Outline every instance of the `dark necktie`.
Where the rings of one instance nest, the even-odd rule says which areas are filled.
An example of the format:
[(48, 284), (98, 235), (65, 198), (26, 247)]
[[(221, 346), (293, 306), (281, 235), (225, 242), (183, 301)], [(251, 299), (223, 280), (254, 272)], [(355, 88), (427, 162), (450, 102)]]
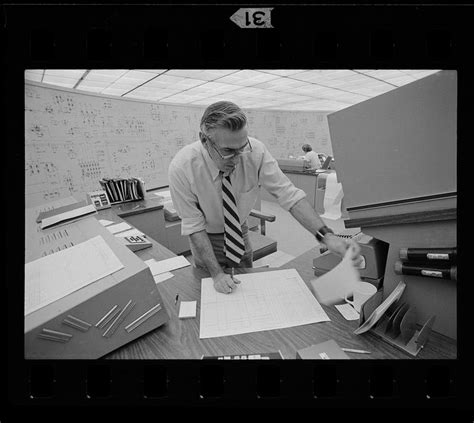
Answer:
[(235, 198), (232, 192), (232, 187), (229, 174), (228, 176), (223, 176), (222, 181), (222, 191), (224, 220), (224, 251), (227, 258), (238, 264), (240, 263), (241, 259), (245, 252), (245, 248), (239, 216)]

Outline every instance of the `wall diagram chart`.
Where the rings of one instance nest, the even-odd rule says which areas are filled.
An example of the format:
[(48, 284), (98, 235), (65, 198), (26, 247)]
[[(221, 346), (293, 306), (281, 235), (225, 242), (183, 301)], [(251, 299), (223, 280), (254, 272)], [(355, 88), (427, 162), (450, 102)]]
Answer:
[[(171, 159), (183, 146), (198, 140), (199, 125), (204, 107), (169, 105), (89, 94), (38, 83), (25, 83), (25, 199), (27, 208), (73, 195), (84, 200), (86, 192), (100, 189), (99, 180), (104, 177), (142, 177), (147, 190), (168, 185), (167, 172)], [(326, 113), (246, 110), (249, 121), (249, 135), (263, 141), (275, 158), (302, 155), (301, 144), (310, 143), (315, 151), (332, 154)]]

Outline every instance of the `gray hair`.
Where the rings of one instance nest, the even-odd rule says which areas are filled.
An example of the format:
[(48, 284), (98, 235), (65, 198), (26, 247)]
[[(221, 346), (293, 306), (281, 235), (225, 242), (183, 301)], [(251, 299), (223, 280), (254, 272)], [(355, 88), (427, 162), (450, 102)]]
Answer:
[(227, 128), (233, 131), (242, 129), (247, 124), (247, 118), (243, 111), (234, 103), (227, 101), (219, 101), (208, 106), (204, 112), (200, 124), (201, 131), (206, 134), (209, 130), (217, 128)]

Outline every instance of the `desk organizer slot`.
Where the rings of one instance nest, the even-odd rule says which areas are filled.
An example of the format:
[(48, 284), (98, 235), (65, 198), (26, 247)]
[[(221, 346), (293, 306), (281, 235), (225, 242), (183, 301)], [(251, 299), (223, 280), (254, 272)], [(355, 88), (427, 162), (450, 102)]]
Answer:
[[(416, 319), (417, 315), (414, 307), (399, 299), (394, 301), (370, 330), (370, 332), (399, 349), (413, 356), (417, 356), (419, 352), (427, 342), (432, 327), (435, 320), (435, 316), (431, 316), (422, 327), (420, 330), (417, 330)], [(359, 327), (367, 320), (382, 302), (383, 295), (382, 291), (378, 291), (362, 305), (359, 322)]]

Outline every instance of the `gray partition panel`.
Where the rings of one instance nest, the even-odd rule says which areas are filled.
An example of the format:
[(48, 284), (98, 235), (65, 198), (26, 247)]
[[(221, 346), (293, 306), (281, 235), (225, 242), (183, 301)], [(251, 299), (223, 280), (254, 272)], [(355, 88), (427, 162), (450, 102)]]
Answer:
[(429, 76), (358, 104), (328, 115), (328, 121), (334, 154), (338, 164), (338, 180), (343, 183), (345, 204), (347, 208), (446, 193), (456, 191), (456, 159), (457, 75), (456, 71), (442, 71)]

